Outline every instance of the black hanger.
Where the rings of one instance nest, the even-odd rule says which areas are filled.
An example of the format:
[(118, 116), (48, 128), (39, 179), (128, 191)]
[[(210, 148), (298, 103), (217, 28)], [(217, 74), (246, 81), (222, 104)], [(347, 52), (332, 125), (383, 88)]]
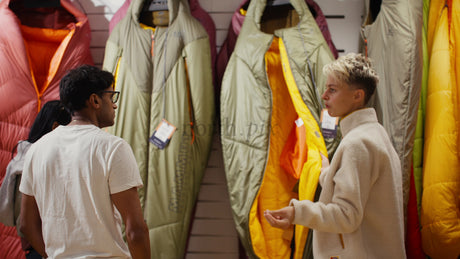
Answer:
[(24, 7), (29, 8), (48, 8), (59, 7), (61, 6), (60, 1), (61, 0), (24, 0), (23, 3), (24, 3)]
[(153, 0), (148, 6), (148, 11), (161, 11), (168, 10), (168, 1), (166, 0)]
[(267, 0), (267, 5), (270, 6), (276, 6), (290, 4), (290, 0)]

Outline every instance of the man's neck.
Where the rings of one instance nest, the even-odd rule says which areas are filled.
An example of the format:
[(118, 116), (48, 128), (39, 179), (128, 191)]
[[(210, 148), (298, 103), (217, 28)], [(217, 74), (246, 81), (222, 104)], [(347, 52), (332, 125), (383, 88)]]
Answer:
[(73, 116), (72, 114), (72, 119), (71, 123), (68, 124), (71, 125), (93, 125), (98, 126), (94, 119), (91, 119), (90, 116), (86, 116), (85, 114), (78, 112), (76, 112)]

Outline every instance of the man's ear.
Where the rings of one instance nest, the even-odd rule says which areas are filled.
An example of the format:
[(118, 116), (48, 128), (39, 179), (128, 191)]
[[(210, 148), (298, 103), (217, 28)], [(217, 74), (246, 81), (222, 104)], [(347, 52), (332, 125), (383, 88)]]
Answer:
[(99, 96), (97, 94), (93, 93), (94, 94), (91, 94), (88, 100), (88, 102), (87, 100), (89, 106), (96, 109), (100, 107), (101, 100), (99, 100)]

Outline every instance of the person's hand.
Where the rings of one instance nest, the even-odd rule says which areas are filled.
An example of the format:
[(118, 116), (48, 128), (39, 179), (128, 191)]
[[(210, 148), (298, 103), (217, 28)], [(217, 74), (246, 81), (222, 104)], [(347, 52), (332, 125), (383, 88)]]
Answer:
[(327, 157), (321, 153), (320, 153), (322, 160), (322, 168), (323, 170), (328, 167), (329, 167), (329, 161)]
[(264, 211), (264, 216), (270, 225), (274, 227), (283, 229), (287, 229), (292, 225), (295, 215), (295, 210), (293, 206), (289, 206), (283, 208), (279, 210), (270, 211), (268, 210)]

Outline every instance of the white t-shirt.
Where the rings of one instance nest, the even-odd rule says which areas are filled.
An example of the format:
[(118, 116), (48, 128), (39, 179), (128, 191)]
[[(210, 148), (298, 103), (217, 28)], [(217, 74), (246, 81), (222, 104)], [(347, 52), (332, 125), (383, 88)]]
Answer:
[(47, 255), (51, 258), (92, 258), (96, 257), (127, 258), (131, 257), (127, 246), (122, 237), (121, 226), (122, 221), (121, 216), (112, 203), (110, 195), (135, 187), (143, 186), (133, 153), (129, 145), (122, 139), (106, 132), (93, 125), (76, 125), (72, 126), (60, 126), (33, 144), (25, 158), (23, 175), (20, 187), (20, 192), (35, 197), (42, 221), (42, 229)]

